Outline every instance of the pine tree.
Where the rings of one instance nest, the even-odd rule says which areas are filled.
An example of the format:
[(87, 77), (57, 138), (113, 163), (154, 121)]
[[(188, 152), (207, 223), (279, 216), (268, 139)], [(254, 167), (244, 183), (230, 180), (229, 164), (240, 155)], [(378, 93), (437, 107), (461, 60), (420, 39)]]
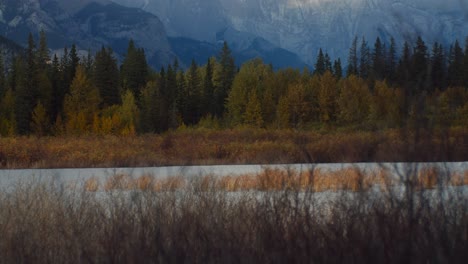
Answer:
[(406, 40), (403, 46), (402, 56), (398, 64), (398, 68), (396, 76), (397, 81), (398, 79), (398, 84), (404, 88), (407, 93), (411, 92), (410, 91), (409, 83), (411, 78), (412, 66), (412, 56), (409, 44)]
[(208, 59), (205, 69), (205, 72), (203, 88), (203, 98), (202, 102), (203, 108), (203, 113), (202, 113), (205, 117), (207, 114), (214, 115), (215, 115), (215, 111), (214, 104), (215, 100), (214, 95), (213, 72), (212, 59)]
[(421, 37), (418, 37), (414, 50), (412, 68), (412, 78), (415, 82), (415, 87), (420, 91), (428, 89), (428, 62), (427, 47)]
[(220, 118), (224, 114), (225, 108), (225, 103), (232, 86), (236, 72), (235, 62), (230, 49), (228, 46), (227, 42), (224, 42), (223, 47), (219, 55), (219, 61), (220, 65), (219, 70), (220, 71), (216, 76), (220, 79), (215, 82), (218, 84), (215, 88), (215, 106), (216, 110), (215, 113), (216, 117)]
[(184, 114), (184, 123), (192, 125), (198, 123), (201, 117), (200, 110), (202, 105), (201, 100), (201, 84), (202, 84), (198, 66), (193, 59), (191, 65), (188, 70), (187, 75), (187, 88), (186, 95), (188, 99), (187, 106), (186, 110)]
[(96, 53), (92, 77), (95, 85), (98, 88), (101, 99), (102, 99), (101, 108), (105, 108), (110, 106), (120, 104), (119, 79), (119, 72), (116, 59), (113, 55), (113, 51), (109, 48), (102, 47), (101, 50)]
[(312, 74), (316, 74), (320, 75), (324, 74), (326, 70), (326, 66), (325, 59), (322, 49), (320, 48), (315, 65), (314, 73)]
[(341, 60), (339, 57), (338, 59), (334, 61), (333, 68), (333, 73), (335, 77), (335, 78), (340, 79), (343, 77), (341, 62)]
[(349, 51), (348, 64), (347, 72), (347, 76), (354, 75), (358, 75), (358, 62), (357, 47), (357, 43), (358, 39), (359, 38), (355, 37), (352, 43), (352, 45)]
[(51, 83), (52, 91), (52, 111), (50, 112), (51, 120), (56, 120), (62, 110), (64, 97), (65, 97), (64, 91), (62, 88), (61, 83), (62, 81), (60, 69), (60, 64), (57, 56), (54, 54), (52, 61), (52, 64), (49, 71), (49, 78)]
[(368, 46), (367, 42), (364, 37), (362, 39), (360, 51), (360, 57), (359, 72), (359, 76), (364, 79), (368, 78), (369, 76), (371, 65), (370, 50)]
[(445, 57), (442, 45), (435, 42), (432, 49), (431, 62), (431, 72), (430, 70), (431, 78), (431, 90), (438, 89), (444, 89), (445, 87), (445, 78), (446, 80), (445, 73), (446, 72), (445, 65)]
[(328, 53), (325, 53), (324, 60), (325, 58), (325, 70), (331, 72), (333, 72), (333, 68), (332, 66), (331, 59)]
[(464, 76), (463, 66), (464, 56), (463, 51), (459, 44), (458, 40), (456, 40), (454, 45), (452, 46), (450, 50), (448, 70), (448, 85), (454, 87), (463, 85), (465, 77)]
[[(16, 97), (16, 107), (17, 129), (18, 133), (22, 135), (30, 133), (31, 115), (33, 109), (34, 109), (38, 94), (37, 87), (36, 88), (37, 80), (36, 47), (31, 32), (28, 38), (28, 47), (26, 51), (26, 63), (25, 68), (24, 75), (17, 76), (18, 78)], [(21, 67), (21, 62), (19, 62), (20, 64), (16, 66)]]
[(4, 98), (3, 97), (7, 89), (7, 85), (5, 73), (5, 65), (3, 53), (0, 49), (0, 98)]
[(396, 76), (397, 61), (396, 52), (396, 46), (394, 38), (392, 37), (390, 41), (390, 46), (387, 54), (385, 66), (385, 72), (384, 77), (388, 79), (391, 83), (395, 82)]
[(126, 55), (121, 67), (121, 85), (124, 90), (130, 89), (137, 98), (140, 93), (140, 89), (145, 86), (148, 79), (148, 66), (145, 54), (143, 49), (137, 49), (133, 40), (130, 40), (128, 46)]
[(75, 44), (72, 44), (69, 55), (69, 63), (68, 68), (67, 70), (71, 81), (75, 77), (76, 71), (77, 68), (80, 63), (80, 59), (78, 55), (77, 49)]
[(42, 30), (40, 31), (39, 40), (39, 46), (37, 51), (38, 53), (37, 59), (38, 59), (37, 63), (39, 69), (46, 70), (48, 64), (50, 60), (50, 55), (49, 50), (47, 44), (47, 40), (45, 32)]
[(384, 78), (385, 74), (385, 54), (384, 47), (379, 37), (377, 37), (377, 38), (374, 45), (374, 49), (372, 55), (372, 74), (376, 79), (381, 80)]
[(464, 59), (463, 66), (464, 64), (464, 69), (463, 73), (464, 79), (464, 86), (467, 87), (468, 87), (468, 36), (465, 41)]

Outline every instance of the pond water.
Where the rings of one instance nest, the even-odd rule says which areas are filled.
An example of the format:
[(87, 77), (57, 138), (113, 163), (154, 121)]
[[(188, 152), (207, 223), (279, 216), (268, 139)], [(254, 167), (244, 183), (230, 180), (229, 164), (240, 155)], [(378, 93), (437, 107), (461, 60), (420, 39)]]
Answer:
[(7, 186), (19, 182), (42, 181), (48, 181), (52, 180), (62, 182), (66, 182), (70, 181), (79, 182), (84, 181), (92, 177), (96, 177), (102, 179), (118, 174), (130, 175), (134, 177), (139, 177), (143, 175), (151, 175), (155, 177), (181, 176), (190, 177), (209, 175), (219, 176), (247, 174), (260, 172), (267, 168), (272, 169), (292, 169), (299, 171), (314, 169), (331, 170), (329, 171), (351, 168), (358, 168), (367, 171), (383, 168), (395, 173), (403, 173), (410, 169), (414, 170), (426, 167), (437, 167), (443, 170), (449, 170), (453, 172), (461, 172), (468, 171), (468, 162), (453, 162), (451, 163), (350, 163), (328, 164), (283, 164), (261, 165), (229, 165), (207, 166), (185, 166), (163, 167), (125, 168), (90, 168), (68, 169), (32, 169), (10, 170), (0, 170), (0, 186)]

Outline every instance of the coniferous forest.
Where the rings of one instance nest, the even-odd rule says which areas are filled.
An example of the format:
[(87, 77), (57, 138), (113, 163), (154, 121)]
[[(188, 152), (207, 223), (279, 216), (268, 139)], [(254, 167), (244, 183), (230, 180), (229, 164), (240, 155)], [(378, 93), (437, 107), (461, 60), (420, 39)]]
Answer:
[(144, 50), (139, 48), (130, 39), (127, 53), (120, 66), (110, 47), (104, 47), (93, 55), (80, 57), (74, 44), (59, 57), (50, 55), (45, 34), (41, 33), (37, 41), (31, 34), (25, 53), (15, 57), (10, 64), (0, 70), (0, 132), (1, 136), (28, 135), (68, 135), (101, 134), (128, 135), (162, 132), (183, 127), (197, 126), (216, 129), (243, 127), (274, 129), (311, 129), (349, 127), (359, 130), (377, 130), (410, 126), (416, 122), (419, 126), (432, 128), (462, 126), (468, 125), (468, 39), (464, 47), (457, 41), (447, 48), (436, 42), (429, 46), (419, 37), (415, 43), (384, 43), (378, 37), (373, 44), (364, 39), (355, 38), (349, 51), (348, 64), (343, 66), (340, 59), (333, 60), (327, 53), (320, 50), (313, 71), (287, 68), (277, 71), (257, 58), (237, 67), (226, 43), (216, 57), (208, 58), (204, 65), (198, 65), (195, 61), (185, 70), (176, 62), (157, 71), (150, 68), (146, 61)]

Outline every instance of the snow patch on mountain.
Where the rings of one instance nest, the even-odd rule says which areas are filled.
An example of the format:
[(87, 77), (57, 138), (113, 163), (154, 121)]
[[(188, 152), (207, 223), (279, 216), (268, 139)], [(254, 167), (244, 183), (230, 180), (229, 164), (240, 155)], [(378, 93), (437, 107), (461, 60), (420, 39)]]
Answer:
[(399, 44), (406, 40), (413, 42), (419, 34), (429, 43), (437, 40), (446, 44), (458, 39), (463, 40), (468, 34), (468, 0), (410, 0), (406, 1), (392, 0), (231, 0), (113, 0), (119, 3), (137, 7), (139, 6), (161, 18), (170, 35), (187, 37), (212, 42), (217, 40), (216, 35), (228, 28), (244, 34), (237, 41), (242, 44), (253, 35), (269, 41), (273, 44), (298, 54), (310, 64), (314, 63), (319, 48), (323, 48), (333, 57), (339, 57), (346, 60), (349, 47), (355, 36), (365, 37), (371, 45), (377, 36), (387, 42), (393, 37)]

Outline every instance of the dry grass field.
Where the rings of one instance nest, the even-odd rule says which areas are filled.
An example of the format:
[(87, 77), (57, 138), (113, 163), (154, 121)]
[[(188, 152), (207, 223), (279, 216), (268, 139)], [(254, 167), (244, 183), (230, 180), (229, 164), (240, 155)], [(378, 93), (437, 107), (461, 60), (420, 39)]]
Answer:
[(8, 169), (25, 168), (81, 168), (104, 167), (140, 167), (172, 165), (260, 164), (323, 163), (360, 162), (406, 162), (465, 161), (468, 156), (468, 128), (454, 128), (447, 132), (418, 132), (417, 134), (398, 130), (390, 130), (378, 132), (348, 131), (322, 132), (285, 130), (281, 131), (272, 131), (256, 129), (215, 130), (191, 129), (170, 132), (160, 135), (147, 135), (123, 137), (112, 136), (52, 137), (37, 138), (33, 137), (0, 138), (0, 168)]

